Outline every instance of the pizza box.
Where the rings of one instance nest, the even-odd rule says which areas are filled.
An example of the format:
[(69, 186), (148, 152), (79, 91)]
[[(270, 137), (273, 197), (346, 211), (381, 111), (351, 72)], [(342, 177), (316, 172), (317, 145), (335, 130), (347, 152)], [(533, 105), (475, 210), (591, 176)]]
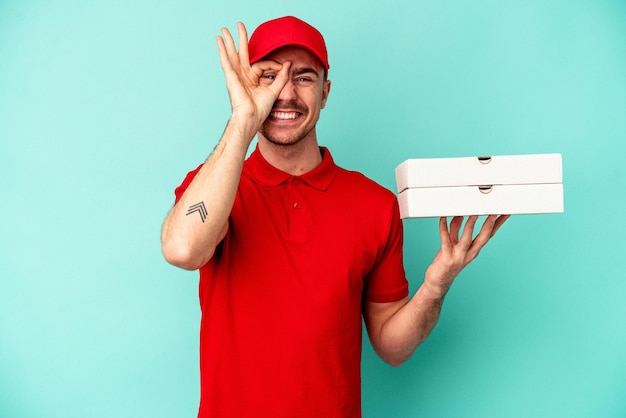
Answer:
[(449, 158), (437, 158), (409, 159), (401, 163), (396, 169), (396, 178), (399, 193), (408, 188), (504, 184), (529, 184), (562, 183), (562, 159), (561, 154), (538, 154)]
[(562, 158), (560, 154), (529, 154), (523, 155), (420, 159), (409, 159), (400, 164), (396, 170), (396, 178), (401, 218), (505, 214), (524, 214), (559, 213), (564, 211), (562, 175)]

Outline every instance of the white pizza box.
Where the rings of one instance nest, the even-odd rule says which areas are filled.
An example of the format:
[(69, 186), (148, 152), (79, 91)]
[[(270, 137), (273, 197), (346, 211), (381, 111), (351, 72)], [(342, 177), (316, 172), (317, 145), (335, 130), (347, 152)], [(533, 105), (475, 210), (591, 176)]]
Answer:
[(547, 184), (474, 186), (408, 188), (398, 195), (401, 218), (456, 216), (501, 214), (524, 214), (559, 213), (564, 211), (563, 187), (562, 183)]
[(463, 186), (529, 184), (562, 183), (562, 154), (554, 153), (552, 154), (537, 154), (473, 157), (408, 159), (400, 164), (396, 169), (396, 178), (398, 193), (410, 188)]

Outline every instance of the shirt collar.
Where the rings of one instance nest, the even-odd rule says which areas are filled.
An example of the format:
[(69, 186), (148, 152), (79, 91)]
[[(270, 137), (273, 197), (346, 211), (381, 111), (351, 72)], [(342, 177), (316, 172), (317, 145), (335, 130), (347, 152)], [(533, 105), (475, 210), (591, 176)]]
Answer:
[(257, 146), (246, 162), (244, 169), (244, 173), (262, 185), (270, 187), (279, 185), (293, 178), (297, 178), (317, 189), (323, 191), (327, 190), (335, 177), (338, 169), (329, 151), (326, 147), (320, 147), (320, 151), (322, 155), (322, 162), (312, 170), (300, 176), (293, 176), (278, 169), (271, 165), (264, 159), (259, 150)]

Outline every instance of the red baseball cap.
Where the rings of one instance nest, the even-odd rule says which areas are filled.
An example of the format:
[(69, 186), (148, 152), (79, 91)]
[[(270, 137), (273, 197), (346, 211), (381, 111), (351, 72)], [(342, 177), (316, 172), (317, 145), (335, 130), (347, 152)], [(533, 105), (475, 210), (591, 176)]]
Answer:
[(327, 73), (329, 68), (327, 51), (324, 39), (321, 33), (315, 28), (309, 24), (293, 16), (285, 16), (261, 24), (253, 33), (250, 38), (248, 48), (250, 65), (261, 60), (273, 51), (284, 46), (298, 46), (306, 49), (319, 59)]

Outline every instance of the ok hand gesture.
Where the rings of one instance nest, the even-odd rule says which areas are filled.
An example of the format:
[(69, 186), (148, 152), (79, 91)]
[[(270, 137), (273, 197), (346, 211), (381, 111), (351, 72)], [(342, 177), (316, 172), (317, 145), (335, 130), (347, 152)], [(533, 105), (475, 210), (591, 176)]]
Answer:
[[(234, 40), (228, 29), (222, 27), (222, 36), (216, 37), (220, 60), (226, 79), (226, 83), (230, 98), (233, 116), (246, 122), (255, 133), (268, 116), (274, 103), (288, 79), (290, 63), (285, 61), (284, 65), (273, 61), (260, 61), (251, 66), (249, 62), (248, 45), (248, 39), (246, 29), (243, 23), (237, 23), (239, 40), (239, 50), (237, 51)], [(272, 83), (259, 83), (262, 76), (265, 71), (273, 71), (277, 75)]]

